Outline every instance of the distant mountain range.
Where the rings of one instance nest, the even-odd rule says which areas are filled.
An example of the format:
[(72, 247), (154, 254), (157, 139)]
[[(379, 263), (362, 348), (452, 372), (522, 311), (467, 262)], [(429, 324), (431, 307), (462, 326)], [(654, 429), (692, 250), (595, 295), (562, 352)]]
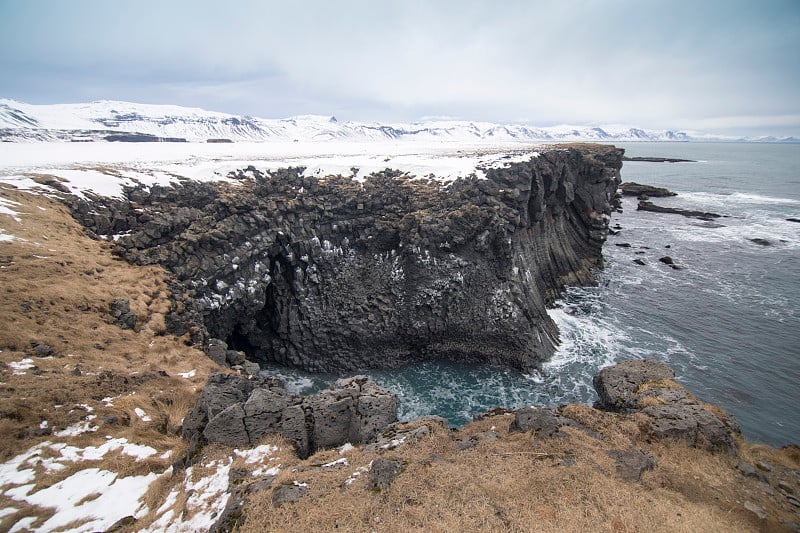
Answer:
[(282, 119), (268, 119), (228, 114), (178, 106), (140, 104), (116, 101), (100, 101), (83, 104), (34, 105), (0, 98), (0, 141), (13, 142), (42, 141), (200, 142), (301, 141), (348, 140), (357, 141), (384, 140), (430, 140), (476, 142), (488, 141), (501, 142), (521, 141), (542, 142), (602, 141), (613, 142), (650, 141), (721, 141), (800, 142), (797, 138), (719, 136), (668, 130), (647, 130), (625, 126), (566, 126), (537, 127), (517, 124), (509, 125), (468, 121), (430, 121), (401, 124), (342, 122), (333, 117), (306, 115)]

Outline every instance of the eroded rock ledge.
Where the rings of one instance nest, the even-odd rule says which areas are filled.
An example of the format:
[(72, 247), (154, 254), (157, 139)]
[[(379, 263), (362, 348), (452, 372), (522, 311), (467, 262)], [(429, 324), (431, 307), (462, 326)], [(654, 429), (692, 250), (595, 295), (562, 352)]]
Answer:
[(229, 182), (203, 183), (185, 181), (172, 187), (128, 188), (124, 202), (102, 198), (71, 200), (73, 215), (99, 235), (118, 234), (118, 253), (135, 264), (163, 264), (175, 277), (175, 294), (186, 296), (167, 318), (168, 332), (183, 334), (192, 320), (202, 324), (200, 337), (223, 339), (230, 349), (244, 351), (252, 361), (272, 361), (320, 372), (375, 367), (395, 367), (422, 359), (443, 358), (530, 370), (551, 356), (559, 333), (545, 311), (567, 284), (592, 284), (592, 269), (602, 266), (601, 252), (617, 190), (623, 150), (601, 145), (569, 145), (546, 148), (528, 161), (485, 170), (486, 179), (466, 178), (447, 184), (390, 170), (371, 175), (362, 183), (342, 175), (321, 178), (302, 176), (302, 169), (286, 169), (265, 174), (252, 167), (230, 175)]

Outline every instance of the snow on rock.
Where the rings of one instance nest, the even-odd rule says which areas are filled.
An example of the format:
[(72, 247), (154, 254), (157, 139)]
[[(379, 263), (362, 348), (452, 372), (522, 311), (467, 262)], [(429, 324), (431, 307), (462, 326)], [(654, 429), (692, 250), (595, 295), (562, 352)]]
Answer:
[(138, 407), (137, 406), (134, 410), (134, 411), (138, 418), (144, 422), (148, 422), (152, 421), (152, 418), (142, 409)]
[(98, 426), (93, 421), (96, 417), (96, 415), (87, 415), (85, 419), (70, 426), (60, 431), (54, 433), (55, 436), (60, 437), (69, 437), (76, 436), (85, 433), (98, 431)]
[(244, 450), (234, 449), (233, 453), (237, 456), (243, 458), (246, 464), (252, 464), (257, 462), (261, 462), (269, 457), (280, 449), (276, 446), (267, 444), (263, 444), (253, 448)]

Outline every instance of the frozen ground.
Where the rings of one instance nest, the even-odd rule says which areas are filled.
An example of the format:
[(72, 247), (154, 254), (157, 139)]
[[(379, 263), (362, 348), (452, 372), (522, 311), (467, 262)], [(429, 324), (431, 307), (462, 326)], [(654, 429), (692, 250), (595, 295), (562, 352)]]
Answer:
[(164, 185), (181, 179), (208, 180), (225, 180), (229, 172), (252, 165), (261, 171), (290, 166), (306, 166), (306, 175), (322, 176), (340, 174), (361, 179), (373, 172), (388, 168), (400, 170), (422, 177), (434, 176), (438, 179), (447, 181), (472, 174), (483, 176), (481, 168), (501, 166), (513, 162), (528, 159), (536, 155), (536, 147), (527, 143), (510, 142), (493, 144), (444, 142), (376, 141), (366, 142), (281, 142), (217, 144), (195, 143), (72, 143), (57, 142), (37, 143), (0, 143), (0, 180), (25, 190), (37, 187), (34, 177), (55, 176), (66, 181), (65, 185), (77, 194), (89, 191), (106, 196), (119, 196), (123, 184)]

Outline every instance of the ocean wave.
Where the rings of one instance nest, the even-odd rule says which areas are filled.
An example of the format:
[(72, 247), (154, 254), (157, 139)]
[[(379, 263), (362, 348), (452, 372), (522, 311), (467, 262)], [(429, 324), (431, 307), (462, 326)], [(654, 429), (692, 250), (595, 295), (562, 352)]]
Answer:
[(682, 198), (703, 204), (711, 205), (724, 206), (732, 204), (767, 205), (800, 205), (800, 200), (789, 198), (775, 197), (753, 193), (736, 192), (730, 193), (690, 192), (679, 192), (677, 198)]

